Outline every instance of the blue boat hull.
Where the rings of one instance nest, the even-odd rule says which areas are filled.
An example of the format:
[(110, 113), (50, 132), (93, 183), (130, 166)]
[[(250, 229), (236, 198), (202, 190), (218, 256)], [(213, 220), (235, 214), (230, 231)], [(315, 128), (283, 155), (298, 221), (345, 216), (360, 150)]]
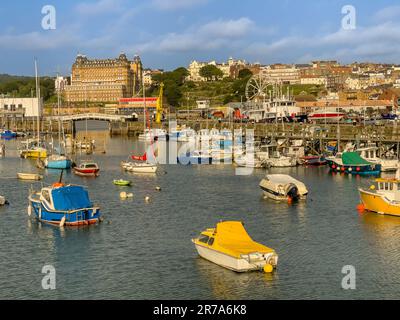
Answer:
[(381, 165), (377, 164), (365, 165), (347, 165), (339, 164), (331, 160), (328, 160), (327, 162), (331, 171), (333, 172), (350, 174), (355, 175), (379, 175), (381, 172)]
[(72, 213), (60, 211), (52, 211), (45, 208), (41, 202), (30, 201), (30, 205), (32, 209), (32, 213), (39, 221), (55, 225), (59, 225), (65, 215), (65, 226), (80, 226), (93, 224), (98, 223), (101, 215), (100, 208), (87, 208), (73, 211)]
[(48, 161), (46, 167), (50, 169), (70, 169), (72, 165), (72, 161), (70, 160), (60, 160), (56, 161)]

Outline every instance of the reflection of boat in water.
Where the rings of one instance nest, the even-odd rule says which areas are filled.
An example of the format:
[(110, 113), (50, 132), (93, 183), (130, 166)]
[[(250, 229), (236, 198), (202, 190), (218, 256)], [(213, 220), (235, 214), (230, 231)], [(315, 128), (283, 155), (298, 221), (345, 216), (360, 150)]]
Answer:
[(288, 175), (280, 174), (274, 174), (270, 175), (266, 175), (264, 179), (260, 183), (259, 187), (263, 190), (265, 198), (268, 198), (279, 201), (286, 200), (295, 200), (304, 199), (308, 196), (308, 191), (305, 185), (301, 182)]
[(238, 272), (243, 272), (259, 270), (264, 270), (271, 273), (277, 265), (278, 257), (274, 250), (252, 240), (246, 231), (241, 221), (227, 221), (218, 223), (216, 228), (207, 229), (201, 233), (199, 237), (192, 240), (200, 256), (208, 260), (226, 268)]
[(389, 215), (400, 216), (400, 180), (399, 171), (398, 171), (395, 178), (380, 178), (375, 180), (376, 184), (371, 186), (369, 190), (361, 188), (359, 188), (359, 192), (361, 200), (363, 207), (363, 209), (381, 214), (385, 214)]

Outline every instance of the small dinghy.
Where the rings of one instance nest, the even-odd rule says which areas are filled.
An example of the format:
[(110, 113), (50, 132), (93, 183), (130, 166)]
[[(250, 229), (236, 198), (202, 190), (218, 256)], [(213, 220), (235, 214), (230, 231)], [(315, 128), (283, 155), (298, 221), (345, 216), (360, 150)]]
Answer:
[(279, 201), (287, 200), (290, 201), (296, 201), (301, 199), (305, 199), (308, 193), (306, 186), (301, 182), (288, 175), (280, 174), (274, 174), (268, 175), (260, 182), (260, 187), (264, 192), (264, 197)]
[(119, 179), (114, 179), (113, 181), (114, 185), (121, 186), (129, 186), (131, 185), (131, 181), (127, 180)]
[(32, 181), (33, 180), (37, 181), (43, 179), (43, 176), (39, 174), (31, 173), (17, 173), (17, 175), (18, 179), (23, 180), (28, 180)]
[(73, 168), (73, 170), (76, 175), (85, 177), (90, 176), (97, 177), (99, 174), (100, 169), (99, 168), (97, 164), (97, 163), (87, 161), (83, 161), (79, 166)]

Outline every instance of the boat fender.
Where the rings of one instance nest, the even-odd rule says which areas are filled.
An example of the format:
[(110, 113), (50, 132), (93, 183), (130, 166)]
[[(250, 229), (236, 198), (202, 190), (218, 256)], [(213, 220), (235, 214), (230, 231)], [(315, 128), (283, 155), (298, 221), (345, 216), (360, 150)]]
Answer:
[(31, 216), (32, 212), (32, 206), (29, 204), (27, 209), (28, 215), (29, 216)]
[(263, 269), (264, 272), (267, 273), (272, 273), (274, 268), (273, 267), (271, 264), (266, 264)]
[(375, 185), (371, 185), (370, 188), (370, 190), (375, 190), (376, 189)]
[(42, 210), (40, 206), (39, 209), (39, 216), (38, 214), (39, 218), (40, 220), (42, 216)]
[(62, 227), (64, 226), (66, 219), (66, 218), (64, 215), (60, 222), (59, 226)]

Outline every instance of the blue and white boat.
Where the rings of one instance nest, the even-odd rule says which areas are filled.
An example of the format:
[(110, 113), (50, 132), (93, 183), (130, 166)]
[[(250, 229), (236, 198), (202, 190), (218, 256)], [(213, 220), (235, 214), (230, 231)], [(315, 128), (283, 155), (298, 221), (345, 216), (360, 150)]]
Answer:
[(44, 164), (45, 162), (45, 167), (51, 169), (70, 169), (72, 165), (72, 160), (67, 157), (68, 156), (55, 154), (54, 155), (50, 155), (49, 157), (45, 159)]
[(94, 224), (99, 222), (101, 214), (99, 207), (94, 205), (89, 198), (88, 192), (83, 186), (73, 185), (65, 185), (61, 183), (54, 183), (52, 186), (44, 187), (38, 192), (34, 192), (29, 195), (28, 216), (34, 215), (38, 220), (42, 222), (60, 226), (78, 226)]
[(5, 130), (0, 133), (0, 137), (3, 139), (10, 139), (15, 138), (17, 137), (17, 133), (10, 130)]

